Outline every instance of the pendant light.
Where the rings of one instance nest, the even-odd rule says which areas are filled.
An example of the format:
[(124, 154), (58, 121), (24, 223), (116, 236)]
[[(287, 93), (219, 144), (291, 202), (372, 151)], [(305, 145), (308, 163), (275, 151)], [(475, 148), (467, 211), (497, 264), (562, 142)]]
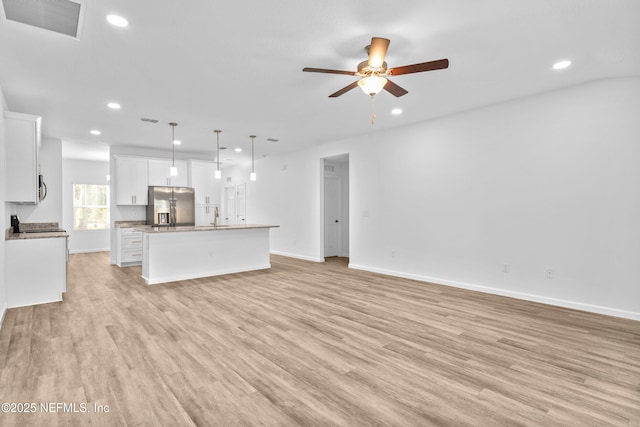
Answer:
[(251, 156), (251, 169), (250, 178), (251, 182), (256, 180), (256, 175), (254, 165), (254, 140), (256, 136), (257, 135), (250, 135), (251, 141), (251, 151), (252, 149)]
[(221, 132), (221, 130), (213, 130), (216, 134), (216, 164), (215, 179), (221, 179), (220, 160), (220, 153), (219, 136)]
[(172, 165), (170, 168), (170, 176), (177, 176), (178, 174), (177, 168), (175, 166), (175, 137), (174, 133), (175, 127), (178, 124), (174, 122), (170, 122), (169, 124), (172, 128), (171, 147), (172, 145)]

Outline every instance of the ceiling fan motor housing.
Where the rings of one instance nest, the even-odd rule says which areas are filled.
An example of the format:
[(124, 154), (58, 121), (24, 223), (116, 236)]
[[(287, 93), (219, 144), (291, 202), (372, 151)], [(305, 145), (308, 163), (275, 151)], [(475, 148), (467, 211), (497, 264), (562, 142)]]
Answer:
[(384, 61), (381, 67), (373, 67), (369, 66), (368, 61), (366, 60), (358, 64), (356, 75), (361, 77), (376, 76), (386, 76), (388, 73), (387, 67), (387, 63)]

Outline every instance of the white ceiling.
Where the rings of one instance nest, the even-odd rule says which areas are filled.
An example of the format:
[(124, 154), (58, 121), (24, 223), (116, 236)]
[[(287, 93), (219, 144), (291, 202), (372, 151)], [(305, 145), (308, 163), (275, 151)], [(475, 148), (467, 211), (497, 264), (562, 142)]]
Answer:
[[(94, 143), (170, 149), (170, 121), (177, 121), (176, 138), (184, 141), (177, 151), (214, 154), (216, 128), (222, 129), (221, 145), (245, 148), (242, 154), (226, 149), (223, 160), (243, 161), (250, 148), (249, 134), (256, 134), (256, 156), (304, 148), (310, 145), (397, 126), (597, 79), (640, 75), (640, 0), (551, 0), (521, 1), (506, 0), (324, 1), (294, 0), (232, 2), (149, 0), (85, 1), (84, 20), (79, 40), (5, 19), (3, 12), (0, 21), (0, 83), (10, 110), (43, 116), (43, 134), (76, 143), (76, 147), (90, 151)], [(357, 88), (334, 100), (326, 96), (356, 80), (348, 76), (301, 72), (303, 66), (350, 70), (367, 57), (363, 49), (374, 35), (391, 39), (387, 60), (390, 67), (446, 58), (450, 59), (450, 69), (395, 77), (394, 81), (410, 92), (399, 99), (383, 91), (376, 99), (377, 123), (370, 124), (371, 105), (369, 97)], [(125, 29), (111, 26), (104, 17), (112, 12), (128, 18), (130, 25)], [(561, 72), (550, 68), (559, 59), (571, 59), (573, 66)], [(105, 107), (111, 100), (123, 105), (118, 112)], [(390, 109), (400, 107), (405, 113), (392, 117)], [(142, 117), (158, 119), (158, 124), (143, 123)], [(89, 134), (91, 128), (103, 131), (98, 137)]]

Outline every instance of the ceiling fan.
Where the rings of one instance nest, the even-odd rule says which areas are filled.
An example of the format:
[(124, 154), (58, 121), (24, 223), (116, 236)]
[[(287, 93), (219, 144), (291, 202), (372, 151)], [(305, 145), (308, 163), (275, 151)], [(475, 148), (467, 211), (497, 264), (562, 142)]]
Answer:
[(390, 40), (384, 38), (372, 37), (370, 46), (364, 47), (368, 54), (368, 59), (358, 64), (358, 70), (354, 72), (350, 71), (335, 70), (318, 68), (303, 68), (303, 72), (311, 72), (337, 74), (341, 74), (361, 77), (361, 79), (345, 87), (330, 95), (332, 98), (340, 96), (359, 85), (365, 93), (373, 97), (383, 89), (397, 97), (405, 95), (408, 91), (388, 79), (388, 76), (396, 76), (406, 74), (430, 71), (448, 68), (449, 63), (448, 59), (443, 59), (392, 68), (388, 68), (386, 62), (384, 61)]

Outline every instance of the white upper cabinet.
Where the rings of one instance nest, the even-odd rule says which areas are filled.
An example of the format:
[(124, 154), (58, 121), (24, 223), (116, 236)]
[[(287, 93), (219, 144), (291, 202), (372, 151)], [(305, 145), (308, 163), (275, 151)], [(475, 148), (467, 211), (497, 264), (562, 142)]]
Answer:
[(170, 176), (170, 168), (172, 165), (172, 160), (158, 159), (150, 159), (148, 162), (148, 186), (164, 186), (187, 187), (189, 182), (187, 161), (181, 160), (175, 160), (175, 165), (178, 171), (178, 176)]
[(116, 157), (116, 205), (147, 205), (148, 194), (147, 173), (147, 160), (143, 158), (129, 157)]
[(41, 118), (36, 116), (4, 111), (5, 145), (5, 201), (9, 202), (28, 203), (36, 204), (39, 200), (38, 193), (38, 180), (39, 152), (41, 140)]
[(195, 202), (196, 206), (201, 205), (219, 205), (220, 201), (220, 180), (215, 179), (216, 162), (191, 160), (189, 163), (189, 186), (195, 189)]

